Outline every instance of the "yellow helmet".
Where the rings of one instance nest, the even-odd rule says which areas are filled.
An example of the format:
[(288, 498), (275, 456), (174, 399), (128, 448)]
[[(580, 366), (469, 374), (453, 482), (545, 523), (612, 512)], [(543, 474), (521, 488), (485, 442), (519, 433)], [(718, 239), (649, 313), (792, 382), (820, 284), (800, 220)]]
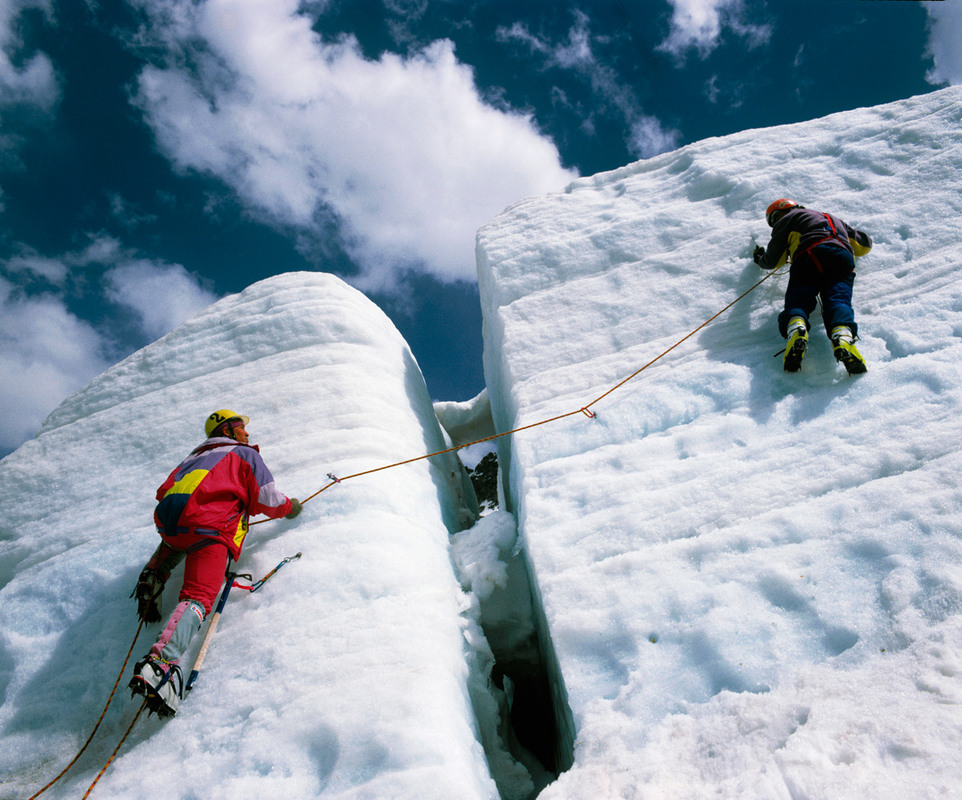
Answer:
[(235, 412), (229, 409), (219, 409), (211, 414), (207, 419), (204, 427), (205, 435), (209, 438), (217, 427), (228, 420), (237, 419), (241, 420), (245, 426), (249, 423), (250, 419), (246, 416)]

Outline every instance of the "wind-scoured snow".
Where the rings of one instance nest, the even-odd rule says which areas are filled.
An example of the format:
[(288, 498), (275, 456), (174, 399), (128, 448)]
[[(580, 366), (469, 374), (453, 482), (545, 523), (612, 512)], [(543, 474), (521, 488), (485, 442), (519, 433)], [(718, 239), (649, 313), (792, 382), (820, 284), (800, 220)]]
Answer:
[(765, 275), (750, 260), (754, 242), (767, 245), (766, 206), (780, 196), (835, 214), (874, 237), (874, 250), (858, 264), (854, 303), (869, 373), (852, 379), (836, 364), (816, 310), (809, 352), (798, 375), (782, 372), (777, 324), (788, 274), (774, 276), (697, 334), (590, 408), (597, 416), (575, 415), (500, 439), (501, 464), (570, 705), (574, 765), (540, 796), (545, 800), (660, 798), (922, 798), (951, 796), (962, 788), (962, 460), (959, 431), (962, 410), (962, 89), (953, 88), (887, 105), (715, 139), (573, 183), (564, 193), (518, 202), (478, 233), (478, 256), (485, 336), (485, 371), (495, 425), (502, 432), (582, 408), (692, 332)]
[[(64, 768), (94, 727), (138, 624), (131, 592), (141, 568), (159, 540), (152, 526), (153, 493), (169, 472), (203, 438), (203, 421), (213, 409), (227, 407), (251, 416), (250, 431), (283, 493), (303, 498), (339, 477), (446, 447), (416, 360), (390, 320), (362, 295), (331, 276), (304, 273), (274, 277), (220, 302), (105, 373), (55, 411), (39, 436), (0, 462), (0, 699), (0, 798), (27, 798)], [(471, 672), (486, 651), (449, 560), (449, 535), (472, 523), (477, 507), (454, 455), (415, 463), (336, 485), (306, 504), (300, 518), (253, 525), (238, 569), (260, 578), (286, 557), (302, 553), (253, 595), (234, 588), (195, 687), (174, 719), (140, 722), (92, 795), (108, 798), (365, 797), (496, 798), (469, 695), (482, 695), (483, 678)], [(79, 798), (105, 762), (137, 708), (125, 689), (133, 659), (103, 724), (81, 761), (43, 797)], [(165, 613), (175, 605), (181, 570), (177, 570), (164, 597)], [(134, 659), (146, 652), (160, 626), (140, 635)]]

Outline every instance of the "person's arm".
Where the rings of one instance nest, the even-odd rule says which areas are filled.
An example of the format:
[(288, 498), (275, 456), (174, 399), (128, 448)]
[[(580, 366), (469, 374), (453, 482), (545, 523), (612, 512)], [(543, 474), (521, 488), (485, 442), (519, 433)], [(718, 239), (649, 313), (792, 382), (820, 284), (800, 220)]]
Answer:
[(236, 451), (248, 464), (250, 468), (249, 503), (249, 515), (263, 514), (271, 518), (277, 518), (287, 516), (294, 511), (293, 501), (277, 489), (272, 475), (258, 452), (252, 448), (241, 447)]

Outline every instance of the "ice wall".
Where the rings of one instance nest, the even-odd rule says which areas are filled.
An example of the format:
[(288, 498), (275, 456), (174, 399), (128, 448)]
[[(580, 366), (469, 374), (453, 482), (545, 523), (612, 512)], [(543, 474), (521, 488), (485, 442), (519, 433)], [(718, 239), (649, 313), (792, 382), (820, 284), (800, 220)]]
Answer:
[[(479, 232), (477, 250), (485, 335), (485, 372), (495, 428), (503, 432), (574, 411), (574, 415), (499, 439), (502, 468), (559, 668), (558, 699), (570, 703), (573, 767), (541, 796), (548, 798), (932, 796), (962, 783), (962, 762), (945, 754), (962, 741), (955, 718), (962, 695), (951, 680), (962, 663), (962, 584), (954, 567), (962, 557), (959, 418), (962, 407), (962, 248), (958, 227), (962, 202), (962, 89), (957, 88), (787, 127), (737, 133), (574, 182), (564, 193), (518, 202)], [(876, 248), (859, 265), (854, 297), (869, 374), (853, 380), (835, 363), (816, 311), (811, 348), (800, 374), (784, 374), (774, 356), (784, 346), (774, 325), (788, 277), (776, 276), (624, 386), (593, 405), (594, 419), (576, 412), (689, 334), (763, 277), (751, 260), (753, 237), (766, 244), (765, 207), (779, 196), (834, 213), (873, 236)]]
[[(157, 540), (151, 521), (154, 491), (172, 467), (203, 439), (203, 421), (212, 410), (226, 406), (250, 416), (249, 432), (285, 494), (303, 498), (329, 483), (328, 473), (341, 476), (441, 449), (446, 445), (415, 358), (388, 318), (362, 295), (332, 276), (301, 272), (268, 279), (214, 305), (167, 336), (109, 370), (57, 409), (37, 437), (0, 462), (0, 796), (26, 797), (55, 775), (72, 757), (93, 727), (136, 629), (135, 606), (128, 596)], [(299, 519), (253, 526), (239, 567), (259, 578), (290, 554), (304, 553), (255, 594), (232, 593), (196, 687), (173, 720), (141, 722), (94, 793), (101, 797), (330, 797), (497, 798), (468, 696), (469, 673), (462, 596), (448, 555), (448, 535), (472, 523), (477, 511), (459, 493), (461, 469), (454, 455), (414, 463), (335, 485), (307, 504)], [(84, 758), (45, 797), (80, 797), (133, 716), (134, 707), (122, 691)], [(166, 612), (177, 602), (178, 571), (163, 598)], [(141, 635), (134, 657), (146, 651), (156, 630)]]

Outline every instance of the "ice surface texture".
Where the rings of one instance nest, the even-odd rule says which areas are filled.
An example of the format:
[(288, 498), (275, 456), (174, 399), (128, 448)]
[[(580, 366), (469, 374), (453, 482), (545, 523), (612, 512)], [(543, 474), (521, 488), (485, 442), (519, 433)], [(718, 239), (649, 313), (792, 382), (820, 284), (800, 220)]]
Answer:
[(540, 593), (574, 718), (575, 766), (543, 794), (543, 798), (931, 796), (962, 783), (957, 675), (962, 667), (962, 527), (958, 422), (962, 408), (962, 213), (962, 91), (957, 87), (904, 101), (784, 127), (737, 133), (574, 182), (564, 193), (520, 201), (479, 232), (477, 249), (485, 331), (485, 372), (495, 426), (504, 431), (580, 407), (682, 338), (758, 280), (751, 237), (766, 245), (765, 207), (779, 196), (834, 213), (874, 236), (875, 248), (858, 266), (854, 301), (869, 373), (853, 380), (835, 363), (816, 311), (810, 351), (800, 373), (786, 376), (772, 353), (784, 346), (775, 326), (788, 276), (774, 277), (667, 357), (597, 405), (595, 420), (578, 415), (499, 440), (508, 493)]

